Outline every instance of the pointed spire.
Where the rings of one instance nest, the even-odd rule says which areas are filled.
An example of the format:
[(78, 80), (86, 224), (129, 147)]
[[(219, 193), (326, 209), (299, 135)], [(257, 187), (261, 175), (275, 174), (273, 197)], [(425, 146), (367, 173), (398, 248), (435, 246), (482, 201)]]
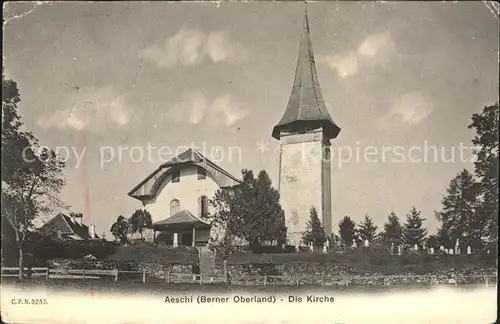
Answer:
[(336, 137), (340, 131), (340, 129), (331, 118), (329, 114), (323, 99), (316, 70), (315, 61), (310, 36), (307, 9), (307, 1), (305, 1), (304, 20), (303, 29), (296, 69), (295, 77), (288, 104), (282, 118), (279, 122), (273, 129), (272, 137), (279, 139), (281, 130), (298, 131), (313, 127), (323, 126), (326, 136), (330, 139)]

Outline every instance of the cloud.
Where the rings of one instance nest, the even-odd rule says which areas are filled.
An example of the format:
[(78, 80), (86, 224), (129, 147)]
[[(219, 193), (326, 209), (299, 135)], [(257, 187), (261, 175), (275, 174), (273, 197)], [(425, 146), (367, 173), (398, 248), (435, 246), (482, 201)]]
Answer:
[(181, 98), (171, 111), (171, 115), (174, 121), (181, 124), (198, 125), (206, 126), (212, 128), (216, 128), (222, 126), (228, 127), (233, 125), (238, 121), (243, 119), (249, 115), (249, 110), (242, 108), (239, 104), (235, 102), (231, 95), (227, 94), (220, 96), (211, 102), (208, 100), (204, 94), (198, 91), (186, 92), (181, 96)]
[(333, 56), (329, 56), (321, 58), (320, 62), (326, 63), (332, 70), (336, 70), (339, 76), (343, 78), (347, 77), (347, 76), (355, 74), (358, 70), (358, 59), (355, 52), (346, 52), (348, 53), (337, 54)]
[(131, 119), (131, 114), (129, 110), (125, 108), (124, 98), (123, 95), (117, 95), (115, 91), (110, 87), (99, 89), (90, 89), (83, 91), (80, 89), (71, 103), (68, 99), (67, 109), (55, 111), (52, 114), (40, 116), (37, 122), (38, 125), (46, 129), (53, 128), (80, 131), (84, 129), (91, 130), (102, 130), (111, 125), (124, 126), (128, 124)]
[(384, 32), (382, 33), (372, 34), (365, 38), (358, 46), (356, 50), (349, 51), (341, 53), (319, 57), (317, 62), (327, 64), (331, 70), (335, 70), (340, 77), (343, 78), (353, 75), (360, 71), (363, 67), (381, 64), (387, 60), (387, 56), (395, 49), (394, 44), (388, 32)]
[(412, 91), (414, 92), (405, 93), (393, 102), (391, 109), (387, 114), (376, 120), (377, 128), (381, 130), (406, 125), (413, 126), (425, 120), (434, 110), (434, 104), (419, 91)]
[(160, 68), (164, 68), (171, 69), (179, 65), (188, 66), (193, 66), (201, 63), (206, 60), (210, 60), (214, 63), (233, 60), (237, 57), (243, 56), (246, 52), (241, 45), (229, 40), (229, 36), (227, 32), (223, 31), (218, 31), (207, 34), (197, 29), (193, 29), (181, 28), (177, 34), (169, 38), (162, 44), (154, 44), (144, 49), (140, 53), (140, 57), (145, 59), (155, 64)]
[(372, 57), (388, 46), (390, 44), (391, 40), (389, 33), (385, 32), (384, 33), (374, 34), (369, 36), (362, 41), (358, 48), (358, 53), (365, 56)]

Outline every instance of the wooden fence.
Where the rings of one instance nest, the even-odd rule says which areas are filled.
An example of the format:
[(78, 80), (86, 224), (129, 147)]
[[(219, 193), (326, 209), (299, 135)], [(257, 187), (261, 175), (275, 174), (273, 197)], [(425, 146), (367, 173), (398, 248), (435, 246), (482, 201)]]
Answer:
[[(322, 274), (321, 276), (314, 275), (306, 276), (234, 276), (230, 277), (231, 284), (246, 286), (288, 286), (317, 285), (322, 286), (360, 284), (388, 286), (394, 284), (410, 284), (419, 283), (456, 285), (473, 282), (489, 285), (497, 283), (497, 275), (481, 275), (455, 276), (451, 278), (437, 275), (385, 275), (363, 276), (339, 275), (330, 276)], [(140, 280), (144, 283), (148, 282), (148, 277), (158, 279), (145, 271), (129, 271), (114, 269), (109, 270), (93, 269), (53, 269), (46, 267), (34, 267), (32, 268), (24, 268), (24, 277), (43, 277), (47, 279), (100, 279), (108, 277), (116, 282), (119, 278)], [(164, 279), (168, 283), (180, 283), (207, 284), (224, 283), (224, 276), (216, 274), (192, 274), (167, 272)], [(19, 277), (19, 267), (1, 267), (1, 277)]]

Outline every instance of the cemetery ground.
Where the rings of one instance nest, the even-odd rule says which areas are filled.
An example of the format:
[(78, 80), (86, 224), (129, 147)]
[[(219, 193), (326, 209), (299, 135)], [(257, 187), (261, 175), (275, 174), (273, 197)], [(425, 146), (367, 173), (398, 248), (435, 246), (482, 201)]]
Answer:
[[(90, 260), (81, 256), (77, 258), (60, 258), (48, 260), (43, 266), (53, 269), (89, 269), (115, 270), (120, 271), (117, 281), (113, 276), (100, 276), (94, 277), (89, 273), (84, 277), (70, 276), (63, 279), (51, 273), (48, 279), (42, 275), (27, 279), (20, 285), (15, 277), (2, 277), (2, 285), (14, 285), (28, 288), (43, 287), (48, 290), (75, 291), (91, 294), (98, 293), (128, 293), (149, 292), (154, 293), (170, 292), (174, 293), (199, 292), (283, 292), (332, 291), (354, 293), (381, 292), (397, 290), (429, 290), (439, 285), (460, 289), (468, 289), (478, 287), (495, 287), (497, 280), (497, 268), (496, 253), (487, 254), (457, 255), (418, 253), (408, 253), (401, 255), (392, 255), (386, 248), (374, 246), (324, 253), (307, 251), (291, 253), (260, 253), (240, 252), (234, 253), (228, 261), (231, 285), (195, 279), (191, 271), (191, 265), (197, 261), (196, 248), (177, 248), (139, 244), (117, 247), (110, 255)], [(170, 271), (184, 276), (190, 282), (178, 282), (166, 280)], [(279, 282), (275, 277), (293, 277), (288, 283)], [(217, 259), (215, 267), (220, 271), (222, 261)], [(242, 277), (250, 278), (249, 282), (241, 282)], [(296, 276), (302, 278), (296, 285), (294, 280)], [(267, 286), (261, 280), (267, 276)], [(343, 278), (347, 278), (348, 284), (343, 284)], [(328, 278), (337, 277), (323, 281), (323, 277)]]

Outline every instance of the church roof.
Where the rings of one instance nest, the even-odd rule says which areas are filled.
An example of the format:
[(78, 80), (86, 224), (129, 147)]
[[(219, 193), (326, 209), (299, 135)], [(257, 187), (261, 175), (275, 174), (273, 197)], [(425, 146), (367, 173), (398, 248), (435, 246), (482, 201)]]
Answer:
[(239, 185), (241, 181), (229, 173), (207, 158), (197, 150), (190, 148), (182, 153), (161, 165), (153, 172), (130, 191), (128, 195), (137, 199), (141, 200), (144, 198), (152, 198), (156, 196), (161, 184), (171, 172), (181, 165), (190, 164), (199, 166), (207, 171), (207, 175), (211, 178), (222, 188), (229, 188)]
[(297, 129), (313, 126), (323, 126), (326, 135), (330, 138), (335, 138), (341, 130), (332, 119), (328, 111), (321, 93), (310, 36), (307, 11), (305, 13), (303, 29), (296, 69), (295, 77), (287, 107), (281, 119), (273, 129), (272, 136), (279, 139), (281, 130)]

